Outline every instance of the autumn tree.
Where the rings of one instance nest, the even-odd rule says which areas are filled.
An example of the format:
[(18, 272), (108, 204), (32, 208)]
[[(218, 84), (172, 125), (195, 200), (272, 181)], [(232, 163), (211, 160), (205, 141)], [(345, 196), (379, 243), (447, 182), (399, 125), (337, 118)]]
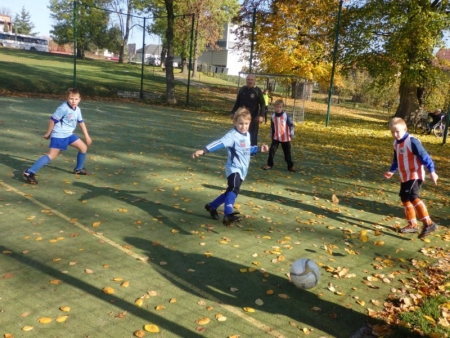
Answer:
[(362, 2), (352, 2), (344, 9), (341, 37), (340, 62), (348, 69), (355, 67), (367, 70), (380, 87), (390, 87), (393, 83), (398, 82), (399, 103), (395, 115), (408, 121), (414, 118), (414, 112), (418, 112), (424, 105), (426, 95), (437, 85), (437, 81), (442, 78), (442, 72), (437, 65), (433, 50), (443, 46), (443, 32), (448, 29), (450, 22), (448, 13), (450, 9), (448, 2), (439, 0), (427, 1), (420, 0), (402, 1), (369, 0)]
[[(333, 32), (337, 19), (337, 1), (325, 1), (315, 2), (292, 0), (244, 0), (240, 13), (236, 20), (240, 26), (237, 31), (240, 49), (245, 49), (248, 56), (249, 46), (254, 23), (254, 51), (252, 63), (252, 71), (256, 71), (274, 74), (296, 75), (304, 79), (317, 81), (323, 88), (328, 88), (329, 85), (334, 36)], [(256, 11), (255, 21), (253, 16), (254, 8)]]
[(31, 21), (31, 16), (28, 11), (26, 11), (25, 7), (22, 7), (20, 14), (16, 12), (15, 18), (13, 24), (13, 31), (18, 33), (19, 34), (31, 35), (35, 36), (36, 35), (40, 33), (32, 32), (35, 27), (35, 26)]
[[(102, 10), (102, 6), (106, 6), (110, 0), (84, 0), (82, 4), (77, 4), (76, 20), (77, 56), (84, 58), (85, 51), (90, 49), (89, 44), (94, 42), (97, 48), (109, 48), (106, 44), (108, 40), (103, 38), (108, 34), (109, 11)], [(73, 24), (73, 2), (64, 0), (50, 0), (49, 8), (51, 12), (51, 17), (55, 22), (53, 28), (50, 32), (54, 41), (59, 44), (64, 44), (73, 42), (74, 27)]]

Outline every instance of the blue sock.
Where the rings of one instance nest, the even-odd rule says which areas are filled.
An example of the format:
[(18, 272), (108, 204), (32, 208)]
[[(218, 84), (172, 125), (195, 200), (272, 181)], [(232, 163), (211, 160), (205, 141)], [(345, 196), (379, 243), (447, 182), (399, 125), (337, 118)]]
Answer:
[(225, 199), (224, 214), (227, 215), (231, 214), (233, 212), (233, 208), (237, 195), (233, 192), (228, 192), (225, 197)]
[(219, 195), (214, 201), (210, 203), (210, 207), (213, 209), (217, 209), (218, 207), (224, 203), (225, 199), (225, 197), (226, 193), (222, 193), (224, 194)]
[(51, 161), (48, 155), (44, 155), (40, 157), (31, 168), (26, 171), (36, 174), (35, 173)]
[(77, 157), (77, 164), (75, 169), (77, 170), (81, 170), (84, 166), (84, 162), (86, 157), (86, 153), (84, 153), (78, 152)]

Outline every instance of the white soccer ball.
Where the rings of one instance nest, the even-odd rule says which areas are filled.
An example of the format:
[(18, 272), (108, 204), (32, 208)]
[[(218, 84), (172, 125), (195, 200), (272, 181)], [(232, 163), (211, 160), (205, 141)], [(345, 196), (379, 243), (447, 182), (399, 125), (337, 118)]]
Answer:
[(318, 284), (320, 277), (320, 268), (312, 259), (302, 258), (297, 260), (291, 265), (290, 272), (290, 278), (296, 287), (303, 289), (308, 289), (312, 288)]

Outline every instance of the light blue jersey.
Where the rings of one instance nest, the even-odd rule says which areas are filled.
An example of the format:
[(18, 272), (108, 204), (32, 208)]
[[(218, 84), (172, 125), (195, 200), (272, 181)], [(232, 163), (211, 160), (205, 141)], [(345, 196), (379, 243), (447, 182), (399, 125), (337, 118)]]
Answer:
[(205, 148), (207, 152), (213, 152), (223, 148), (227, 148), (228, 156), (225, 166), (226, 178), (233, 173), (239, 173), (242, 180), (244, 180), (248, 171), (250, 160), (250, 155), (257, 153), (259, 147), (250, 145), (250, 135), (247, 131), (244, 135), (234, 128), (228, 132), (220, 139), (208, 144)]
[(66, 138), (72, 135), (78, 123), (84, 122), (83, 120), (80, 108), (78, 106), (73, 110), (66, 101), (58, 107), (51, 117), (55, 124), (51, 134), (51, 138)]

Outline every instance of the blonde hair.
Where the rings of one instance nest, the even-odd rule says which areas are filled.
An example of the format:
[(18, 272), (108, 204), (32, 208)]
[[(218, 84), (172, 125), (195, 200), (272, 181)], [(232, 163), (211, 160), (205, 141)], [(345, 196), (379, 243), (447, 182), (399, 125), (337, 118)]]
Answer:
[(407, 127), (406, 123), (403, 119), (398, 117), (393, 117), (389, 123), (389, 127), (390, 129), (395, 126), (397, 125), (401, 125), (405, 127), (405, 128)]
[(250, 111), (246, 108), (245, 107), (241, 107), (236, 111), (234, 115), (233, 122), (237, 122), (239, 118), (244, 118), (242, 119), (247, 120), (251, 121), (251, 115)]
[(274, 106), (280, 106), (284, 107), (284, 103), (283, 100), (279, 99), (275, 101)]

